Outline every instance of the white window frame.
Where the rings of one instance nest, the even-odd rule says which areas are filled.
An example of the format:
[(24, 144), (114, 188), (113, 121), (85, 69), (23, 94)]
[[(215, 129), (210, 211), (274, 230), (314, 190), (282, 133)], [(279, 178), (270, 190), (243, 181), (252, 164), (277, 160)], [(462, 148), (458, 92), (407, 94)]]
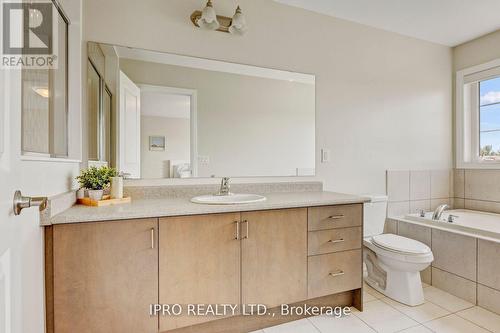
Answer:
[(68, 55), (68, 63), (67, 67), (68, 75), (67, 89), (68, 121), (68, 135), (67, 139), (68, 149), (68, 156), (63, 158), (53, 157), (41, 154), (27, 154), (22, 152), (22, 146), (20, 153), (20, 159), (24, 161), (54, 162), (61, 163), (71, 163), (78, 164), (82, 162), (82, 144), (83, 140), (82, 123), (82, 86), (84, 82), (82, 76), (82, 61), (83, 57), (82, 48), (82, 20), (83, 16), (82, 12), (83, 5), (83, 1), (60, 0), (52, 0), (53, 4), (61, 10), (68, 21), (67, 41)]
[[(478, 82), (496, 77), (490, 73), (498, 71), (500, 74), (500, 58), (492, 61), (465, 69), (456, 72), (456, 98), (455, 102), (456, 116), (456, 167), (467, 169), (500, 169), (500, 161), (482, 160), (479, 155), (479, 103), (478, 99), (479, 93), (479, 86)], [(474, 82), (468, 82), (470, 77), (474, 77)], [(470, 84), (471, 88), (465, 89), (465, 84)]]

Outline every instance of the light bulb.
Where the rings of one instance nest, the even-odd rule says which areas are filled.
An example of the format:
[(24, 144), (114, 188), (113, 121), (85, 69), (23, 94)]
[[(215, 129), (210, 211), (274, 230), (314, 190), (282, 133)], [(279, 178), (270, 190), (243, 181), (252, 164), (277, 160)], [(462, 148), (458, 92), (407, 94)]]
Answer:
[(234, 15), (232, 19), (231, 25), (229, 28), (229, 32), (236, 35), (243, 35), (246, 31), (247, 28), (245, 16), (243, 15), (240, 7), (238, 6)]
[(208, 0), (206, 7), (203, 10), (200, 19), (198, 19), (197, 23), (200, 28), (206, 30), (217, 30), (220, 26), (220, 25), (217, 19), (216, 13), (213, 7), (211, 0)]

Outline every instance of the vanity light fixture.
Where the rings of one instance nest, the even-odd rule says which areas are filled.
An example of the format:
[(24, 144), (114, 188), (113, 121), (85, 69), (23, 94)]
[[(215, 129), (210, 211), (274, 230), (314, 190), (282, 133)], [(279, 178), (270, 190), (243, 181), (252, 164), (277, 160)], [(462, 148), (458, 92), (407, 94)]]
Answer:
[(244, 16), (240, 7), (238, 6), (233, 17), (229, 17), (217, 15), (213, 7), (211, 0), (208, 1), (205, 8), (201, 11), (197, 11), (193, 12), (191, 16), (191, 20), (195, 26), (205, 30), (217, 30), (217, 31), (229, 33), (237, 35), (243, 35), (247, 29), (246, 20)]

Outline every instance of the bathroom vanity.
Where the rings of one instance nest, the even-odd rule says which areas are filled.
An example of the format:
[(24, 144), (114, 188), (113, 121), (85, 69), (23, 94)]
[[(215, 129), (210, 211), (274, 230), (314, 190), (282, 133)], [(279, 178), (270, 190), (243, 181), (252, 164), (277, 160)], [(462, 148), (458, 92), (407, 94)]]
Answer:
[[(316, 172), (315, 75), (166, 53), (98, 42), (87, 42), (87, 60), (87, 155), (84, 159), (91, 166), (109, 165), (128, 176), (130, 204), (98, 208), (74, 206), (58, 214), (61, 205), (49, 205), (45, 227), (46, 300), (47, 332), (70, 333), (237, 332), (247, 332), (302, 318), (298, 315), (283, 316), (277, 312), (282, 304), (362, 307), (362, 204), (365, 198), (322, 191), (322, 184), (313, 184), (314, 190), (305, 190), (300, 181), (250, 184), (247, 178), (314, 176)], [(150, 315), (154, 304), (187, 306), (191, 304), (222, 305), (242, 305), (235, 314), (223, 316), (187, 316), (184, 308), (181, 315)], [(238, 196), (211, 196), (218, 191), (210, 181), (228, 175), (246, 178), (230, 189)], [(269, 311), (262, 316), (248, 314), (243, 305), (264, 304)], [(218, 194), (229, 194), (229, 178), (224, 178)], [(182, 183), (195, 184), (190, 194)], [(201, 203), (224, 203), (229, 205), (195, 204), (191, 200)]]
[[(276, 314), (282, 304), (337, 305), (362, 307), (362, 227), (364, 198), (327, 192), (306, 192), (302, 193), (269, 193), (265, 202), (245, 205), (217, 206), (197, 205), (184, 198), (140, 199), (127, 206), (95, 208), (76, 206), (56, 216), (45, 227), (46, 261), (47, 331), (56, 333), (103, 332), (247, 332), (301, 318), (301, 316), (283, 316)], [(240, 312), (230, 316), (150, 316), (150, 305), (157, 304), (265, 304), (271, 314), (263, 316), (247, 316)]]

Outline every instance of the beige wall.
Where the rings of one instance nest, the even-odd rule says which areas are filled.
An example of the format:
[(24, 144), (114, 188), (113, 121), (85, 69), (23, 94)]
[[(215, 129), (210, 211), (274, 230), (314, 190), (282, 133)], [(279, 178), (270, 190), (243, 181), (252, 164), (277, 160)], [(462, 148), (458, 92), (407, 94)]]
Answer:
[(210, 163), (198, 163), (198, 177), (243, 176), (247, 177), (264, 176), (295, 176), (298, 169), (314, 169), (315, 155), (315, 119), (314, 115), (315, 95), (314, 85), (242, 75), (145, 62), (125, 59), (120, 59), (120, 67), (135, 84), (144, 84), (193, 89), (197, 91), (197, 119), (198, 155), (208, 157)]
[(458, 46), (453, 49), (454, 63), (454, 67), (455, 71), (481, 64), (493, 60), (500, 58), (500, 30)]
[[(385, 192), (385, 169), (446, 169), (452, 165), (451, 96), (452, 58), (449, 48), (279, 4), (268, 0), (241, 0), (240, 4), (248, 17), (249, 32), (243, 37), (195, 29), (189, 21), (190, 14), (203, 5), (199, 0), (150, 0), (146, 1), (126, 0), (86, 0), (84, 4), (85, 26), (84, 37), (91, 40), (246, 64), (316, 74), (316, 107), (317, 111), (316, 142), (317, 173), (325, 182), (325, 189), (349, 192)], [(219, 1), (214, 5), (220, 14), (232, 15), (236, 4), (232, 1)], [(331, 149), (331, 163), (319, 164), (319, 152), (321, 148)]]
[[(173, 118), (149, 116), (141, 116), (141, 177), (146, 179), (155, 178), (169, 178), (169, 166), (166, 162), (172, 160), (177, 161), (181, 160), (189, 162), (190, 158), (190, 120), (181, 118)], [(166, 147), (165, 151), (150, 151), (149, 146), (149, 136), (166, 136)]]
[[(457, 169), (455, 172), (455, 201), (465, 208), (500, 213), (500, 193), (499, 189), (500, 181), (500, 170), (465, 170)], [(454, 61), (454, 70), (457, 71), (466, 68), (482, 64), (500, 58), (500, 30), (495, 32), (463, 44), (453, 49)]]

